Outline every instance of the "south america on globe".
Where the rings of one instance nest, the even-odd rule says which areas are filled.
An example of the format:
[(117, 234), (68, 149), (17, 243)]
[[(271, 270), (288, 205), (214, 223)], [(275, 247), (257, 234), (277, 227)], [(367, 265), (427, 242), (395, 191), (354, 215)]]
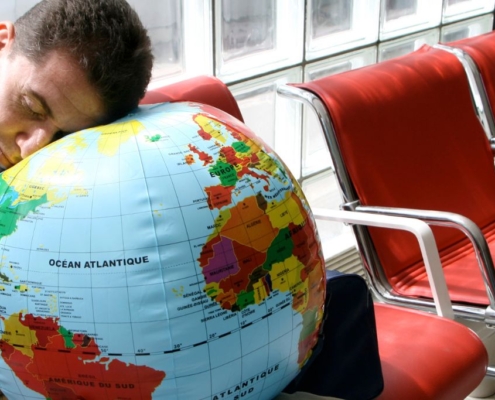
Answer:
[(11, 399), (216, 399), (272, 399), (290, 383), (311, 356), (322, 322), (325, 293), (324, 263), (313, 217), (299, 186), (282, 161), (242, 123), (222, 111), (205, 105), (183, 102), (140, 107), (130, 115), (111, 124), (77, 132), (47, 146), (0, 175), (0, 391)]

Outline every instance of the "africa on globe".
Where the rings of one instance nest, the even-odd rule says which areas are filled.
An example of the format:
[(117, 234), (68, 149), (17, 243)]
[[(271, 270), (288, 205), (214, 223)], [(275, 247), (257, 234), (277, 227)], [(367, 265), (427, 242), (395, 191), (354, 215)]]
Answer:
[(41, 150), (0, 175), (0, 391), (11, 399), (273, 399), (291, 382), (311, 356), (322, 323), (325, 292), (324, 264), (313, 218), (299, 186), (281, 160), (242, 123), (214, 107), (184, 102), (139, 107), (134, 113), (114, 123), (71, 134)]

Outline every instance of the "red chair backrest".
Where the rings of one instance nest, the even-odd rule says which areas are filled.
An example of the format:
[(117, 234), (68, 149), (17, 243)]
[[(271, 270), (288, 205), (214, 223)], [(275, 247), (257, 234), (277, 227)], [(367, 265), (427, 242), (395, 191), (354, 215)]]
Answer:
[[(489, 143), (474, 111), (463, 67), (452, 54), (425, 46), (416, 52), (378, 64), (298, 85), (315, 93), (323, 100), (330, 113), (344, 161), (361, 203), (367, 205), (449, 211), (469, 217), (483, 229), (495, 224), (495, 172)], [(420, 262), (419, 250), (409, 235), (386, 230), (371, 229), (371, 234), (378, 253), (388, 276), (393, 276)], [(454, 229), (438, 228), (434, 230), (440, 251), (459, 247), (465, 242), (462, 233)]]
[(208, 76), (199, 76), (171, 84), (149, 90), (141, 102), (141, 104), (152, 104), (164, 102), (170, 102), (189, 101), (209, 105), (220, 109), (235, 117), (241, 121), (243, 121), (242, 115), (236, 100), (226, 85), (217, 78)]

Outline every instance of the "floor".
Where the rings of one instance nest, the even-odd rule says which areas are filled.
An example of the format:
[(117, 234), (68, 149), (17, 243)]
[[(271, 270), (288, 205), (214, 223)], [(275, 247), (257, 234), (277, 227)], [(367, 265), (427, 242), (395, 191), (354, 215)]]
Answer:
[[(495, 399), (495, 394), (489, 397), (486, 397), (483, 399), (488, 400)], [(467, 397), (466, 400), (479, 400), (480, 398), (471, 397)]]

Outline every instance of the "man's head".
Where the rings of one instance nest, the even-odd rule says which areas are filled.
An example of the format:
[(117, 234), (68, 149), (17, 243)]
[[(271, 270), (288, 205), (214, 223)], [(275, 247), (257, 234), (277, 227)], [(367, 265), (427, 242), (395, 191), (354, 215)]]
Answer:
[(152, 60), (150, 40), (137, 15), (125, 0), (42, 0), (13, 24), (6, 22), (0, 23), (0, 165), (8, 167), (45, 145), (58, 135), (106, 122), (124, 116), (132, 110), (143, 96), (151, 75)]

